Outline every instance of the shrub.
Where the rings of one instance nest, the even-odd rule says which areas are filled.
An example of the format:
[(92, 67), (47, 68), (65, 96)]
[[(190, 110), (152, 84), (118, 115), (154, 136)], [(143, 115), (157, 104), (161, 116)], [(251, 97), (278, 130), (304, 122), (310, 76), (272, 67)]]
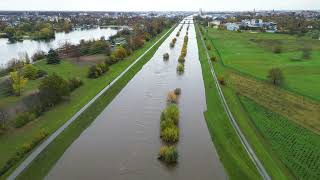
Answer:
[(172, 41), (170, 44), (170, 48), (174, 48), (175, 45)]
[(116, 49), (112, 54), (116, 59), (121, 60), (122, 60), (126, 57), (127, 57), (128, 54), (126, 53), (128, 53), (126, 49), (120, 46), (121, 47), (117, 47)]
[(309, 46), (304, 46), (302, 49), (302, 58), (305, 59), (310, 59), (311, 57), (311, 52), (312, 48)]
[(36, 79), (43, 77), (47, 75), (47, 72), (43, 70), (39, 69), (41, 70), (38, 70), (36, 75)]
[(206, 48), (209, 50), (211, 50), (211, 46), (208, 42), (206, 45)]
[(7, 79), (2, 80), (4, 81), (0, 81), (0, 94), (6, 96), (10, 96), (14, 94), (14, 90), (12, 84), (13, 83), (11, 79), (9, 78)]
[(180, 63), (184, 63), (185, 62), (185, 58), (183, 56), (179, 56), (178, 61)]
[(283, 80), (283, 76), (282, 72), (280, 68), (273, 68), (269, 70), (268, 75), (267, 77), (270, 82), (274, 85), (281, 85), (281, 84)]
[(168, 53), (164, 53), (163, 55), (163, 59), (166, 60), (170, 59), (169, 58), (169, 54)]
[(172, 42), (175, 44), (177, 40), (176, 38), (173, 38)]
[(178, 97), (181, 93), (181, 88), (176, 88), (174, 91), (174, 92)]
[(25, 64), (24, 61), (13, 58), (13, 60), (12, 58), (9, 62), (8, 60), (7, 67), (7, 71), (9, 72), (16, 71), (22, 68), (24, 65)]
[(274, 52), (272, 53), (279, 54), (282, 52), (282, 49), (280, 45), (275, 45), (277, 46), (274, 46), (272, 50)]
[(46, 107), (50, 107), (60, 102), (65, 96), (69, 96), (70, 91), (68, 82), (56, 74), (54, 72), (54, 74), (47, 76), (40, 82), (39, 88), (39, 92), (40, 98), (42, 105)]
[(179, 63), (177, 67), (177, 71), (181, 73), (184, 72), (184, 65), (181, 63)]
[(51, 49), (50, 49), (47, 56), (47, 64), (58, 64), (60, 63), (60, 59), (58, 54), (55, 50)]
[(168, 146), (162, 146), (160, 149), (158, 156), (158, 159), (170, 164), (176, 163), (178, 159), (178, 153), (175, 147), (171, 146), (170, 147)]
[(186, 57), (187, 51), (186, 53), (186, 49), (182, 49), (180, 57), (181, 56), (182, 57)]
[(160, 130), (161, 132), (165, 130), (166, 128), (170, 128), (175, 127), (175, 125), (173, 121), (171, 120), (164, 120), (160, 122)]
[(110, 65), (112, 65), (118, 62), (118, 60), (113, 56), (106, 56), (105, 60), (105, 64)]
[(109, 70), (109, 66), (107, 64), (103, 63), (99, 63), (98, 65), (97, 63), (97, 67), (101, 69), (102, 73), (104, 73), (108, 71)]
[(167, 102), (170, 103), (177, 103), (178, 99), (177, 100), (177, 96), (174, 92), (170, 91), (167, 96)]
[(101, 75), (102, 71), (99, 67), (96, 66), (98, 65), (92, 65), (89, 69), (88, 74), (88, 78), (97, 78)]
[(44, 59), (45, 59), (46, 55), (45, 52), (41, 51), (37, 51), (31, 58), (33, 62), (38, 61)]
[(73, 91), (79, 87), (83, 85), (83, 81), (81, 79), (77, 78), (71, 78), (73, 79), (69, 79), (68, 82), (70, 91)]
[(34, 113), (27, 112), (23, 112), (25, 113), (21, 113), (20, 116), (19, 114), (15, 120), (15, 127), (18, 128), (22, 127), (23, 126), (29, 122), (35, 119), (36, 117)]
[(180, 36), (180, 32), (181, 31), (177, 32), (176, 36), (179, 37)]
[(34, 113), (36, 117), (39, 117), (46, 109), (46, 108), (41, 102), (40, 96), (39, 93), (34, 93), (27, 96), (25, 96), (22, 98), (22, 102), (24, 106), (25, 107), (29, 110), (27, 111)]
[(218, 76), (218, 81), (220, 85), (225, 85), (225, 82), (224, 77), (220, 76), (219, 78)]
[(33, 65), (32, 64), (29, 64), (25, 65), (23, 69), (23, 73), (24, 77), (29, 79), (33, 80), (37, 79), (37, 73), (38, 69)]
[(165, 128), (162, 132), (161, 130), (161, 139), (166, 142), (169, 143), (174, 143), (178, 142), (179, 138), (179, 130), (176, 126), (172, 126), (172, 127)]
[(218, 59), (214, 56), (211, 56), (210, 59), (210, 60), (214, 62)]
[(176, 126), (177, 124), (178, 126), (180, 116), (179, 111), (179, 109), (177, 105), (175, 104), (171, 104), (167, 106), (163, 112), (163, 117), (161, 117), (165, 120), (172, 120)]

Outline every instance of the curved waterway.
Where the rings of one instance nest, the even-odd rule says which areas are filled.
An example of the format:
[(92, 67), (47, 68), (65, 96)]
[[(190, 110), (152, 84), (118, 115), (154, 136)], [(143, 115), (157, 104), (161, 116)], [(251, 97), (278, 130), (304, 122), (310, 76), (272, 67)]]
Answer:
[[(150, 61), (146, 64), (109, 105), (97, 118), (66, 151), (46, 177), (46, 179), (109, 179), (113, 180), (172, 179), (191, 180), (226, 179), (225, 173), (212, 142), (203, 114), (206, 109), (205, 92), (198, 52), (195, 29), (191, 17), (190, 19), (189, 40), (185, 66), (185, 71), (183, 75), (178, 75), (176, 69), (187, 25), (185, 24), (174, 48), (170, 50), (169, 43), (175, 36), (181, 25), (178, 26), (159, 48)], [(177, 146), (179, 154), (179, 160), (177, 165), (173, 167), (168, 167), (156, 158), (162, 143), (159, 137), (160, 131), (160, 113), (165, 108), (167, 92), (178, 87), (182, 88), (182, 92), (179, 104), (181, 116), (179, 125), (180, 131), (180, 138)], [(170, 56), (169, 61), (163, 62), (163, 55), (167, 51)]]

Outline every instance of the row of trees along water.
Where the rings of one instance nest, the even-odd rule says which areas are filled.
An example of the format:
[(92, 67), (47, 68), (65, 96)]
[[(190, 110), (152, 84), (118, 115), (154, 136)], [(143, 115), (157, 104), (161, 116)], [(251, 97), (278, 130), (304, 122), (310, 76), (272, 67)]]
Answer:
[[(27, 55), (25, 59), (11, 60), (6, 69), (9, 74), (9, 76), (0, 81), (0, 91), (2, 97), (15, 96), (19, 97), (20, 104), (25, 107), (20, 112), (16, 111), (15, 117), (10, 119), (14, 123), (5, 123), (9, 120), (5, 109), (0, 108), (0, 119), (3, 123), (0, 129), (2, 133), (9, 129), (20, 128), (39, 117), (48, 110), (65, 100), (71, 100), (69, 97), (72, 91), (83, 85), (83, 77), (76, 77), (66, 80), (58, 74), (49, 74), (41, 69), (36, 65), (33, 64)], [(74, 45), (66, 43), (60, 48), (56, 50), (52, 49), (47, 53), (43, 52), (39, 52), (32, 56), (32, 60), (37, 61), (42, 60), (46, 61), (48, 66), (52, 66), (52, 68), (64, 68), (58, 65), (65, 58), (71, 58), (75, 63), (85, 55), (99, 54), (104, 55), (105, 60), (99, 63), (91, 62), (95, 64), (88, 68), (88, 78), (97, 78), (103, 75), (108, 71), (110, 66), (124, 59), (134, 51), (140, 48), (148, 41), (159, 34), (165, 29), (169, 28), (175, 23), (175, 19), (153, 18), (151, 19), (140, 19), (136, 25), (134, 25), (132, 31), (124, 30), (119, 32), (109, 40), (102, 38), (98, 40), (94, 40), (86, 41), (82, 40), (79, 45)], [(42, 129), (32, 142), (27, 142), (11, 157), (8, 160), (0, 170), (0, 176), (5, 173), (47, 136), (48, 133)], [(41, 79), (33, 83), (39, 83), (33, 93), (22, 93), (25, 89), (29, 81), (33, 81), (37, 79)], [(116, 37), (121, 37), (125, 39), (126, 43), (119, 45), (112, 46), (111, 43)], [(13, 128), (5, 127), (12, 124)]]
[(186, 35), (184, 36), (184, 40), (182, 50), (181, 48), (181, 53), (178, 59), (177, 71), (180, 75), (181, 74), (184, 72), (184, 68), (185, 58), (187, 54), (188, 38), (188, 32), (190, 24), (189, 26), (188, 24)]
[[(181, 94), (181, 88), (176, 88), (175, 90), (168, 93), (167, 100), (167, 106), (161, 114), (160, 121), (160, 137), (164, 144), (160, 149), (158, 156), (158, 159), (168, 164), (174, 164), (178, 162), (178, 152), (176, 148), (176, 144), (179, 140), (179, 119), (180, 117), (178, 103), (178, 99)], [(184, 68), (184, 64), (185, 60), (184, 59), (187, 53), (188, 35), (189, 25), (188, 25), (186, 34), (184, 38), (184, 42), (179, 59), (179, 64), (177, 68), (177, 72), (183, 72)], [(174, 48), (177, 38), (175, 37), (179, 37), (185, 23), (184, 21), (176, 35), (170, 43), (170, 48)], [(162, 56), (165, 61), (169, 59), (169, 55), (170, 54), (166, 53)], [(181, 67), (182, 65), (182, 69), (180, 69)]]
[(173, 164), (177, 163), (178, 159), (178, 152), (176, 148), (176, 144), (179, 140), (179, 121), (180, 117), (178, 103), (178, 99), (181, 93), (181, 90), (182, 89), (178, 88), (173, 91), (169, 91), (167, 98), (167, 106), (163, 111), (161, 114), (160, 121), (160, 137), (162, 140), (164, 144), (160, 149), (158, 156), (158, 159), (168, 164)]

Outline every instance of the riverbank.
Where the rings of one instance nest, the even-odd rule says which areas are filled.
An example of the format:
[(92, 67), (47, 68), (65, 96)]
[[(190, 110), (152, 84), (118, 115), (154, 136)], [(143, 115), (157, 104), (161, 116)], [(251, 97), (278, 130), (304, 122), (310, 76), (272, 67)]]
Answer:
[[(86, 76), (87, 70), (86, 66), (82, 66), (78, 67), (68, 61), (56, 66), (57, 68), (50, 69), (52, 66), (44, 65), (49, 68), (47, 70), (55, 71), (59, 69), (64, 71), (58, 75), (70, 75), (70, 71), (73, 73), (75, 66), (79, 76), (86, 80), (83, 86), (71, 94), (71, 100), (58, 105), (48, 112), (47, 112), (39, 119), (15, 134), (10, 136), (6, 135), (0, 136), (0, 140), (3, 152), (2, 154), (6, 154), (1, 161), (3, 164), (6, 160), (14, 151), (16, 147), (20, 147), (24, 143), (30, 141), (35, 133), (44, 127), (50, 134), (60, 127), (90, 100), (107, 85), (113, 81), (117, 77), (141, 55), (155, 43), (162, 36), (169, 30), (165, 30), (155, 38), (148, 42), (140, 49), (136, 51), (130, 56), (124, 60), (110, 67), (110, 69), (108, 73), (96, 79), (87, 79)], [(110, 98), (114, 97), (125, 83), (126, 83), (133, 72), (130, 71), (126, 73), (128, 77), (121, 81), (117, 81), (118, 85), (115, 84), (112, 88), (105, 93), (105, 98)], [(84, 118), (86, 120), (80, 122), (80, 127), (84, 128), (94, 119)], [(107, 101), (103, 100), (97, 101), (96, 105), (102, 109)], [(155, 50), (156, 45), (143, 59), (146, 61), (156, 49)], [(72, 128), (72, 134), (80, 134), (83, 129), (76, 129), (75, 132)], [(91, 109), (93, 114), (97, 113), (98, 108), (96, 107)], [(138, 70), (137, 64), (132, 69)], [(61, 143), (72, 143), (66, 140)], [(3, 178), (9, 175), (10, 172), (8, 172)], [(41, 173), (43, 171), (36, 171), (37, 173)], [(70, 68), (60, 68), (64, 66)], [(57, 147), (61, 149), (61, 144)], [(58, 153), (60, 151), (54, 151), (54, 153)], [(91, 117), (91, 113), (87, 114)], [(53, 155), (52, 158), (57, 157)], [(139, 61), (140, 64), (143, 61)]]
[(198, 25), (196, 28), (199, 53), (205, 87), (207, 106), (207, 111), (204, 112), (208, 128), (220, 158), (227, 172), (230, 179), (260, 179), (260, 176), (255, 166), (246, 152), (239, 139), (235, 131), (230, 123), (229, 123), (227, 115), (221, 103), (215, 84), (214, 80), (212, 76), (209, 64), (207, 60), (205, 48), (202, 43), (199, 32)]
[[(319, 136), (315, 133), (319, 132), (319, 124), (317, 120), (320, 116), (316, 109), (319, 109), (319, 103), (296, 93), (292, 93), (284, 88), (275, 87), (264, 80), (259, 80), (255, 77), (238, 71), (249, 68), (238, 66), (235, 68), (226, 64), (231, 61), (235, 61), (234, 65), (242, 61), (243, 56), (251, 48), (243, 49), (237, 45), (233, 47), (232, 51), (238, 51), (237, 56), (233, 58), (226, 55), (225, 51), (229, 51), (226, 45), (237, 39), (229, 38), (222, 43), (219, 35), (240, 37), (241, 35), (230, 32), (220, 32), (209, 28), (205, 33), (206, 42), (213, 48), (209, 51), (209, 55), (217, 58), (212, 62), (219, 77), (224, 79), (225, 85), (221, 86), (229, 106), (237, 122), (259, 158), (272, 178), (275, 179), (298, 179), (306, 177), (313, 177), (310, 179), (317, 179), (317, 170), (313, 170), (319, 165), (309, 164), (312, 162), (317, 162), (319, 145), (316, 140)], [(268, 130), (264, 128), (274, 126), (275, 122), (272, 121), (276, 121), (278, 125), (282, 127), (278, 133), (273, 127)], [(284, 145), (290, 139), (295, 136), (307, 138), (303, 140), (299, 138), (294, 138), (294, 144)], [(291, 63), (282, 57), (277, 61), (280, 67), (285, 63)], [(266, 66), (256, 64), (252, 70), (261, 68), (265, 69)], [(260, 37), (276, 38), (268, 34), (260, 34)], [(300, 62), (304, 64), (317, 63), (313, 58), (312, 62)], [(308, 79), (310, 74), (301, 73)], [(296, 83), (299, 88), (303, 87), (303, 84)], [(292, 44), (285, 48), (293, 49)], [(251, 56), (249, 57), (253, 59), (260, 56)], [(245, 38), (251, 38), (248, 34)], [(284, 137), (281, 141), (278, 137)], [(278, 38), (282, 39), (286, 37), (279, 37)], [(217, 42), (220, 45), (216, 46)], [(221, 45), (224, 44), (224, 49)], [(258, 35), (252, 35), (253, 37)]]

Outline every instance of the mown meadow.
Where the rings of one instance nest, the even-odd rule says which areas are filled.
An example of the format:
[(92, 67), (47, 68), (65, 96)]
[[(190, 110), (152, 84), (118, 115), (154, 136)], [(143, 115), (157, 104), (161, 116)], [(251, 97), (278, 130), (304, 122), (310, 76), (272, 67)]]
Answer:
[(208, 38), (218, 50), (218, 52), (222, 57), (224, 65), (242, 73), (247, 74), (259, 79), (265, 80), (269, 69), (273, 67), (278, 67), (283, 71), (284, 77), (284, 82), (283, 87), (293, 92), (316, 100), (320, 100), (320, 70), (320, 41), (306, 37), (299, 37), (290, 35), (282, 34), (263, 33), (237, 32), (226, 31), (209, 28)]
[[(242, 131), (269, 174), (274, 179), (319, 179), (318, 168), (319, 149), (317, 141), (319, 141), (319, 106), (317, 86), (314, 81), (319, 81), (319, 72), (314, 69), (319, 66), (319, 55), (317, 51), (319, 42), (303, 37), (297, 42), (298, 37), (281, 34), (238, 32), (223, 31), (200, 26), (206, 43), (206, 47), (209, 51), (210, 59), (213, 64), (227, 102)], [(212, 116), (206, 116), (209, 129), (212, 133), (215, 144), (222, 149), (227, 145), (219, 142), (224, 134), (218, 130), (223, 127), (215, 120), (219, 114), (210, 113), (210, 106), (213, 100), (207, 97), (208, 113)], [(283, 73), (284, 81), (281, 85), (275, 85), (268, 81), (267, 72), (274, 67), (279, 67)], [(228, 157), (230, 152), (218, 150), (220, 157)], [(204, 81), (207, 77), (205, 62), (202, 61)], [(226, 169), (230, 168), (230, 161), (222, 159)], [(308, 54), (300, 48), (305, 46), (312, 47)], [(236, 164), (244, 160), (245, 156), (233, 160)], [(202, 54), (200, 42), (198, 42), (200, 58)], [(210, 97), (217, 92), (212, 91), (206, 95)], [(231, 179), (235, 178), (230, 169), (229, 174)], [(212, 83), (206, 90), (214, 87)], [(284, 41), (290, 44), (286, 48)], [(229, 137), (237, 138), (230, 133)], [(211, 124), (215, 124), (215, 128), (211, 128)], [(308, 82), (309, 77), (314, 80)], [(293, 77), (298, 75), (301, 79)], [(224, 126), (225, 130), (229, 126)], [(309, 57), (305, 57), (306, 53)]]

